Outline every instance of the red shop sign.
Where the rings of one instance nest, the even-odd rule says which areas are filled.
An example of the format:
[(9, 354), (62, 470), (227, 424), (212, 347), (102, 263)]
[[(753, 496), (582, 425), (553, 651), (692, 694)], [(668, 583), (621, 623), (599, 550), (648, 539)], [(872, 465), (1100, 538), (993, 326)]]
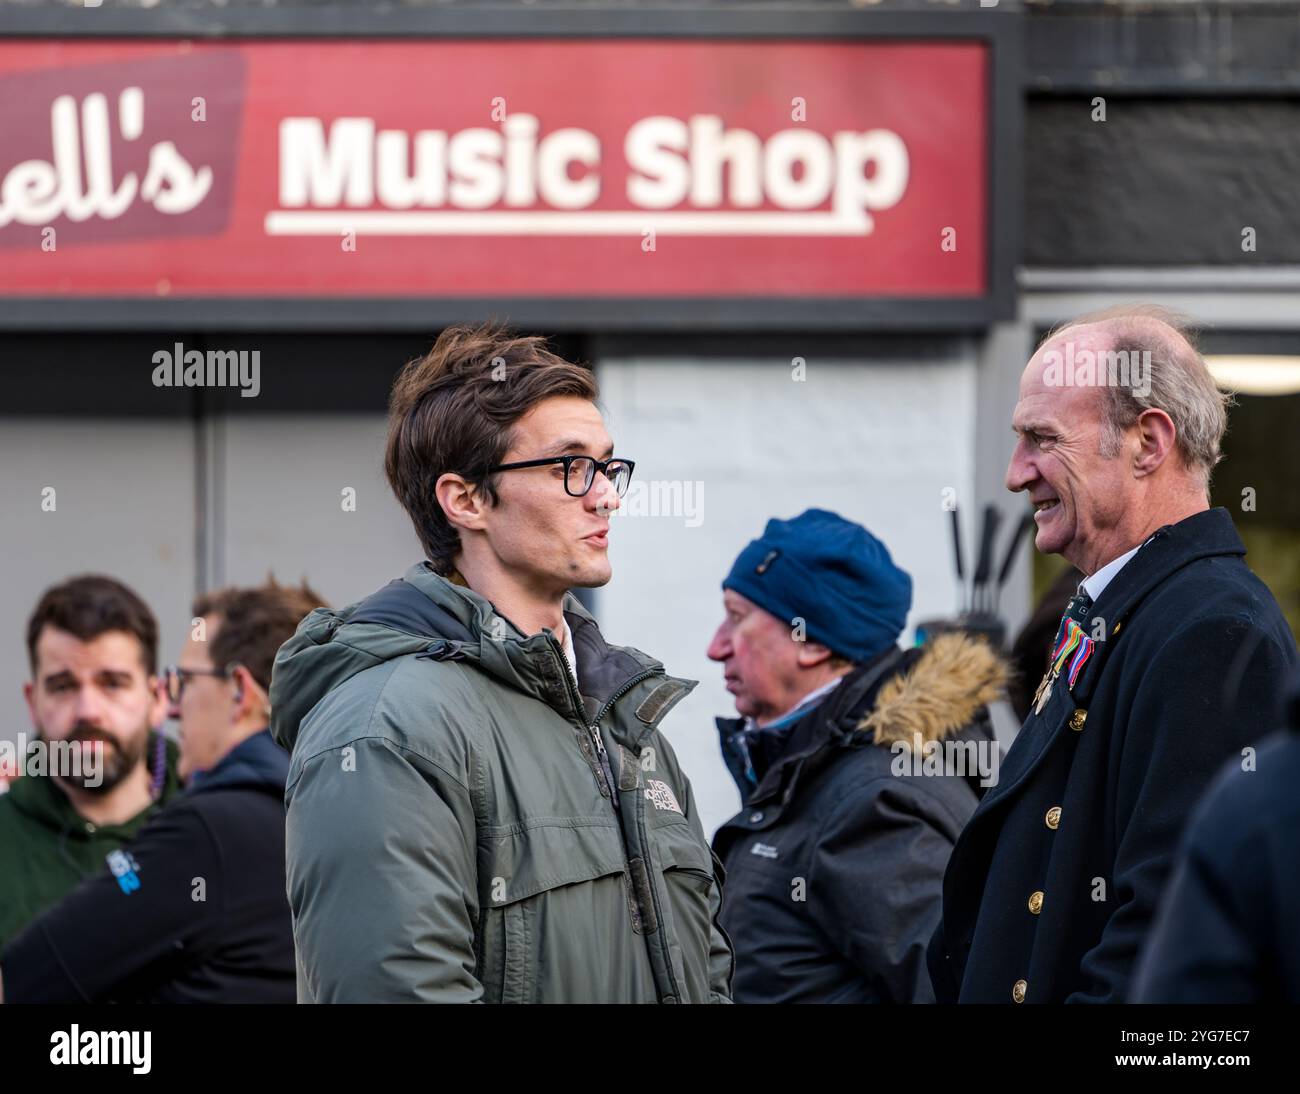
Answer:
[(11, 298), (483, 298), (577, 301), (729, 298), (762, 300), (981, 299), (990, 295), (990, 55), (983, 41), (671, 41), (646, 39), (339, 41), (54, 41), (0, 41), (0, 296)]

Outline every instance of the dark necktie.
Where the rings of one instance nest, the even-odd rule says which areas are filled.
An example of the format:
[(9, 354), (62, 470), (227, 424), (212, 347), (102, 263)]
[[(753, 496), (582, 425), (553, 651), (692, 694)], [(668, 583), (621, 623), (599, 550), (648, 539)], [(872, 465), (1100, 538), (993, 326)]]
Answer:
[(1089, 613), (1094, 602), (1092, 597), (1080, 586), (1079, 590), (1071, 599), (1066, 609), (1065, 618), (1072, 619), (1082, 627), (1088, 619)]
[(1072, 620), (1086, 631), (1090, 612), (1094, 602), (1081, 585), (1076, 593), (1069, 602), (1059, 624), (1056, 634), (1049, 651), (1049, 662), (1052, 653), (1058, 648), (1067, 628), (1067, 623)]

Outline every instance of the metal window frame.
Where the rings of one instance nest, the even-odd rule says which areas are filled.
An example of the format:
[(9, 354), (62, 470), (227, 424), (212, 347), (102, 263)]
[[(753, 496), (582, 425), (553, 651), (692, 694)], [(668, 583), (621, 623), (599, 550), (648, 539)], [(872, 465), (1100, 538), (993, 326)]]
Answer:
[(820, 10), (793, 5), (709, 7), (494, 7), (441, 9), (396, 7), (298, 7), (255, 9), (0, 8), (0, 40), (22, 38), (330, 39), (335, 38), (601, 38), (978, 41), (989, 49), (989, 143), (987, 163), (987, 291), (982, 297), (630, 297), (586, 299), (567, 297), (206, 297), (166, 298), (53, 297), (0, 299), (0, 330), (166, 330), (204, 329), (425, 331), (491, 313), (517, 325), (593, 331), (630, 330), (978, 330), (1015, 314), (1015, 270), (1021, 235), (1022, 21), (1017, 10), (900, 11)]

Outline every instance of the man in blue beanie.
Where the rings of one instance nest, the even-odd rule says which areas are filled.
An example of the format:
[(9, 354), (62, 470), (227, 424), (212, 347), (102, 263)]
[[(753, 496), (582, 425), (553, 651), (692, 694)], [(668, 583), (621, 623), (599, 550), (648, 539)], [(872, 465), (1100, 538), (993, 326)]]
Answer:
[(985, 705), (999, 694), (1006, 669), (986, 644), (959, 634), (946, 635), (924, 649), (900, 650), (896, 644), (911, 604), (912, 581), (868, 530), (829, 511), (812, 509), (791, 520), (774, 520), (742, 551), (722, 584), (725, 618), (712, 639), (707, 656), (721, 664), (740, 719), (717, 719), (723, 757), (740, 790), (743, 810), (719, 829), (713, 845), (727, 872), (721, 919), (737, 957), (732, 996), (738, 1002), (932, 1002), (924, 949), (939, 920), (942, 879), (950, 851), (996, 766), (996, 748)]

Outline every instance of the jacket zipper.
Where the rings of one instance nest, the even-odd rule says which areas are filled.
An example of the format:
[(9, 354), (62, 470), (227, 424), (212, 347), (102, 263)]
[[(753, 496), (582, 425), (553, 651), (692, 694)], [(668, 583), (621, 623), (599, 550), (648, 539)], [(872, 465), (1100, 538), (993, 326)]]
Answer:
[[(609, 797), (624, 846), (625, 859), (629, 853), (628, 837), (624, 827), (617, 796), (617, 787), (599, 729), (600, 721), (616, 701), (640, 683), (656, 674), (655, 670), (645, 670), (621, 684), (599, 710), (587, 728), (598, 752), (600, 775), (609, 790)], [(567, 679), (570, 698), (575, 701), (575, 710), (582, 713), (581, 696), (577, 691), (574, 675), (569, 669), (566, 658), (557, 640), (552, 639), (552, 644), (556, 646), (561, 668)], [(646, 861), (647, 879), (657, 921), (661, 923), (663, 915), (655, 885)], [(666, 954), (665, 958), (669, 989), (674, 998), (680, 999), (681, 992), (671, 965), (671, 956)], [(647, 937), (646, 942), (647, 949), (651, 945)]]
[[(600, 720), (618, 699), (638, 684), (656, 674), (653, 670), (646, 670), (624, 682), (600, 709), (591, 723), (582, 720), (596, 749), (601, 778), (609, 792), (609, 797), (617, 815), (616, 785), (609, 759), (599, 728)], [(573, 673), (569, 667), (567, 659), (557, 640), (552, 639), (553, 646), (557, 647), (557, 655), (562, 672), (567, 681), (568, 691), (575, 710), (580, 716), (584, 713), (580, 695), (577, 691)]]
[[(616, 701), (638, 684), (655, 675), (653, 671), (647, 670), (629, 679), (610, 697), (598, 712), (589, 728), (594, 739), (598, 750), (607, 770), (609, 770), (608, 756), (600, 733), (599, 726), (600, 721)], [(612, 779), (612, 770), (609, 775)]]
[[(599, 721), (618, 699), (640, 683), (657, 674), (652, 670), (646, 670), (625, 682), (606, 702), (595, 717), (592, 728), (598, 743), (600, 742)], [(653, 905), (657, 921), (662, 925), (663, 921), (663, 913), (658, 892), (647, 854), (643, 861), (645, 867), (650, 899)], [(680, 1001), (682, 993), (671, 964), (671, 955), (665, 951), (664, 958), (669, 991), (673, 999)], [(642, 817), (639, 826), (641, 839), (648, 849), (648, 841), (644, 828), (644, 818)], [(624, 843), (627, 848), (627, 837), (624, 831)], [(605, 750), (601, 744), (601, 755), (605, 756)], [(645, 943), (650, 946), (648, 937)]]

